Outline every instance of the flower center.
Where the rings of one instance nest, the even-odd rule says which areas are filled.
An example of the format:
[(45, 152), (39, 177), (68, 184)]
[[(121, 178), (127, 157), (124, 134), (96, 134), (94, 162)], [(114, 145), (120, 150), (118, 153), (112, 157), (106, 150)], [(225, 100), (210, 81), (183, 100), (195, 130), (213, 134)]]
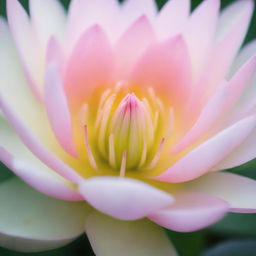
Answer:
[[(156, 165), (160, 157), (164, 142), (163, 133), (163, 122), (164, 110), (162, 102), (156, 96), (151, 88), (145, 98), (140, 99), (133, 93), (120, 93), (113, 90), (107, 90), (102, 94), (93, 123), (93, 131), (90, 130), (90, 136), (94, 136), (93, 140), (89, 140), (88, 136), (87, 125), (85, 127), (85, 142), (89, 160), (94, 169), (97, 169), (97, 161), (94, 159), (101, 159), (112, 168), (120, 172), (120, 176), (124, 176), (127, 170), (150, 169)], [(93, 141), (90, 146), (89, 141)]]

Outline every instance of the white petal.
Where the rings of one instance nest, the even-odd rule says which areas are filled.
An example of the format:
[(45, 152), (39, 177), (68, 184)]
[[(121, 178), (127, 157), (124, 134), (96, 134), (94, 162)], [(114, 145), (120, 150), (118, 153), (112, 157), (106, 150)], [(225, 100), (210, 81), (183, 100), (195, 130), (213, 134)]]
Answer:
[[(29, 123), (25, 123), (16, 114), (10, 106), (0, 95), (0, 106), (6, 118), (10, 123), (13, 128), (17, 133), (20, 137), (25, 145), (43, 162), (62, 176), (69, 180), (73, 182), (77, 182), (81, 180), (81, 176), (76, 172), (68, 165), (60, 159), (59, 160), (58, 156), (49, 151), (38, 139), (33, 133), (30, 128)], [(44, 128), (46, 127), (41, 127)]]
[(228, 27), (223, 26), (221, 20), (219, 26), (220, 28), (224, 27), (217, 39), (215, 44), (212, 50), (211, 55), (208, 60), (208, 64), (206, 65), (200, 82), (198, 86), (199, 88), (200, 86), (206, 99), (215, 91), (217, 87), (223, 79), (227, 77), (232, 64), (242, 44), (246, 34), (250, 21), (253, 10), (253, 1), (249, 0), (243, 0), (235, 2), (235, 9), (238, 13), (233, 14), (233, 6), (227, 8), (226, 13), (224, 10), (224, 17), (228, 13), (225, 19), (228, 23), (228, 17), (232, 21), (226, 26)]
[(112, 41), (118, 36), (119, 32), (119, 25), (116, 21), (119, 17), (120, 7), (117, 0), (72, 0), (69, 8), (68, 15), (68, 38), (69, 42), (68, 43), (70, 47), (74, 46), (79, 38), (85, 30), (94, 25), (97, 24), (101, 26), (106, 30), (109, 37)]
[(157, 7), (155, 1), (156, 0), (145, 0), (141, 1), (135, 0), (125, 0), (123, 4), (122, 3), (121, 16), (122, 20), (121, 24), (123, 29), (125, 29), (138, 18), (143, 15), (146, 15), (150, 20), (154, 19), (157, 13)]
[(156, 29), (159, 37), (162, 38), (166, 38), (173, 35), (180, 33), (181, 33), (188, 18), (190, 10), (190, 0), (170, 0), (166, 2), (166, 3), (159, 12), (156, 19)]
[[(22, 70), (17, 53), (10, 35), (8, 29), (6, 22), (1, 19), (0, 22), (0, 38), (1, 36), (0, 53), (1, 58), (0, 61), (0, 74), (1, 78), (0, 93), (1, 95), (6, 97), (14, 106), (28, 118), (32, 114), (32, 110), (37, 110), (38, 108), (32, 93), (28, 88), (28, 84), (24, 76), (23, 70)], [(30, 113), (26, 113), (26, 109), (27, 105), (33, 106)], [(29, 58), (29, 54), (27, 57)]]
[(219, 173), (211, 173), (204, 176), (196, 180), (184, 184), (184, 189), (187, 191), (198, 192), (210, 194), (221, 198), (228, 202), (230, 206), (230, 210), (234, 212), (256, 212), (256, 196), (255, 198), (256, 190), (256, 181), (245, 177), (234, 174), (221, 172)]
[(52, 35), (56, 36), (59, 40), (63, 40), (64, 38), (65, 25), (66, 21), (66, 17), (65, 12), (63, 7), (58, 0), (29, 0), (29, 6), (31, 18), (31, 22), (35, 29), (35, 32), (37, 35), (44, 48), (45, 53), (47, 43), (49, 39)]
[(254, 130), (252, 134), (243, 142), (241, 146), (240, 146), (226, 158), (220, 163), (216, 166), (215, 165), (214, 170), (222, 170), (235, 167), (243, 164), (247, 162), (256, 158), (256, 130)]
[(221, 40), (235, 24), (239, 19), (243, 18), (245, 22), (243, 26), (243, 34), (245, 35), (246, 32), (248, 28), (251, 16), (253, 12), (253, 1), (251, 0), (238, 0), (240, 1), (235, 1), (224, 9), (221, 13), (218, 25), (217, 38), (217, 40)]
[(21, 61), (23, 65), (24, 72), (26, 72), (27, 78), (34, 86), (36, 91), (36, 95), (40, 98), (40, 94), (43, 84), (43, 71), (44, 65), (43, 48), (40, 46), (39, 41), (28, 16), (26, 12), (18, 0), (7, 0), (7, 13), (8, 21), (12, 35), (14, 39)]
[(250, 59), (251, 57), (256, 55), (256, 40), (254, 40), (243, 47), (241, 51), (239, 53), (232, 66), (230, 73), (230, 77), (232, 77), (246, 61)]
[(52, 132), (45, 112), (41, 104), (36, 100), (31, 92), (28, 84), (24, 76), (23, 70), (21, 68), (16, 51), (14, 47), (6, 25), (1, 19), (0, 21), (0, 35), (1, 39), (0, 48), (0, 75), (1, 79), (0, 90), (0, 94), (8, 104), (14, 110), (16, 115), (20, 117), (29, 127), (32, 132), (37, 136), (46, 147), (49, 147), (56, 152), (61, 152), (62, 150), (58, 144)]
[(177, 256), (176, 252), (164, 231), (159, 227), (148, 220), (130, 221), (122, 221), (111, 218), (96, 212), (93, 212), (88, 218), (86, 224), (86, 232), (90, 241), (94, 251), (97, 256), (147, 256)]
[(8, 125), (2, 117), (0, 117), (0, 158), (3, 163), (7, 166), (17, 175), (27, 183), (35, 189), (43, 193), (56, 198), (63, 200), (69, 200), (73, 201), (82, 200), (81, 195), (76, 192), (72, 189), (73, 184), (62, 177), (49, 168), (33, 155), (25, 146), (18, 137)]
[[(256, 41), (254, 41), (250, 43), (243, 48), (236, 59), (231, 71), (231, 75), (235, 72), (242, 66), (250, 59), (256, 56)], [(237, 105), (237, 108), (238, 110), (243, 108), (251, 102), (255, 102), (256, 92), (256, 74), (254, 74), (253, 78), (250, 83), (247, 87), (242, 96), (240, 100)]]
[(220, 4), (220, 0), (206, 0), (201, 3), (191, 15), (188, 21), (187, 26), (185, 32), (185, 36), (189, 50), (192, 62), (193, 71), (194, 79), (197, 79), (203, 68), (208, 57), (211, 48), (213, 43), (213, 39), (216, 31), (216, 27), (218, 19), (219, 10)]
[(35, 191), (19, 180), (15, 179), (12, 179), (5, 182), (0, 185), (0, 246), (5, 247), (9, 249), (26, 252), (33, 252), (47, 250), (60, 247), (70, 242), (83, 233), (84, 225), (86, 217), (88, 211), (84, 203), (75, 203), (67, 202), (50, 198)]

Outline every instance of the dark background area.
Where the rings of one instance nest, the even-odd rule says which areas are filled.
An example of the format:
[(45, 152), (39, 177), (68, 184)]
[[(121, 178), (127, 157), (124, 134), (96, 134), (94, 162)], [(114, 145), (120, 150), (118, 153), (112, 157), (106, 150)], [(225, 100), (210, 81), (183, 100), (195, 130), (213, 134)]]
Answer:
[[(190, 233), (179, 233), (166, 230), (170, 238), (173, 242), (180, 256), (256, 256), (256, 214), (228, 214), (225, 218), (216, 224), (208, 228), (201, 231)], [(0, 248), (0, 256), (23, 256), (27, 255), (36, 256), (94, 256), (89, 243), (85, 235), (84, 235), (69, 245), (59, 249), (40, 253), (19, 253)], [(256, 180), (256, 159), (244, 165), (230, 170), (229, 171), (243, 175), (252, 178)], [(256, 38), (256, 12), (254, 12), (253, 19), (247, 36), (245, 42), (248, 42)], [(0, 181), (10, 178), (13, 174), (0, 163)], [(0, 0), (0, 15), (5, 16), (5, 0)], [(222, 8), (235, 1), (233, 0), (222, 0)], [(194, 9), (202, 0), (192, 0), (192, 8)], [(167, 0), (156, 0), (160, 9)], [(68, 7), (70, 0), (60, 0), (66, 7)], [(28, 8), (28, 0), (19, 0), (27, 8)]]

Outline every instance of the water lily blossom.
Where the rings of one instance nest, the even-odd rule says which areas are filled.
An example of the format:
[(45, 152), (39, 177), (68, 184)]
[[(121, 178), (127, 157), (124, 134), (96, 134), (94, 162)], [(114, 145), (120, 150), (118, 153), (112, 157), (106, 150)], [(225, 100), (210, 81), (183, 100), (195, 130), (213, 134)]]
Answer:
[(256, 157), (256, 74), (256, 41), (251, 42), (241, 49), (254, 8), (252, 0), (240, 0), (220, 11), (220, 0), (205, 0), (191, 13), (189, 0), (169, 0), (159, 12), (154, 0), (126, 0), (121, 4), (116, 0), (72, 0), (67, 13), (58, 0), (29, 0), (29, 16), (17, 0), (6, 0), (8, 24), (4, 19), (0, 19), (0, 109), (0, 159), (17, 177), (0, 183), (0, 246), (19, 251), (30, 252), (48, 250), (66, 245), (85, 232), (97, 256), (131, 255), (138, 256), (173, 256), (177, 254), (162, 227), (180, 232), (191, 232), (208, 226), (219, 220), (228, 212), (256, 213), (256, 180), (222, 171), (242, 164)]

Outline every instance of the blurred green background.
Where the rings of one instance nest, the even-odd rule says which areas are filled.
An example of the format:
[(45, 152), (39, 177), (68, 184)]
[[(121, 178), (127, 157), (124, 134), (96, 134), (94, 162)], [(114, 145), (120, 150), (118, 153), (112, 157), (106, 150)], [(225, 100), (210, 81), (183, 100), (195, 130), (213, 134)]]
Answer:
[[(179, 233), (166, 230), (167, 234), (173, 242), (180, 256), (256, 256), (256, 214), (228, 214), (225, 218), (216, 224), (208, 228), (201, 231), (190, 233)], [(84, 235), (69, 245), (59, 249), (40, 253), (20, 253), (0, 248), (0, 256), (23, 256), (27, 255), (36, 256), (93, 256), (94, 254), (91, 249), (90, 245), (85, 235)], [(244, 165), (230, 170), (228, 171), (236, 173), (255, 179), (256, 181), (256, 159)], [(256, 12), (254, 12), (253, 20), (246, 38), (245, 43), (255, 39), (256, 35)], [(0, 181), (10, 178), (12, 174), (7, 168), (0, 163)], [(5, 4), (6, 0), (0, 0), (0, 14), (5, 16)], [(222, 0), (222, 8), (235, 1), (233, 0)], [(203, 1), (201, 0), (192, 0), (192, 8), (194, 8)], [(167, 0), (156, 0), (160, 9)], [(28, 8), (28, 0), (20, 0), (26, 9)], [(70, 0), (60, 0), (66, 7), (68, 7)], [(155, 255), (159, 256), (163, 255)]]

